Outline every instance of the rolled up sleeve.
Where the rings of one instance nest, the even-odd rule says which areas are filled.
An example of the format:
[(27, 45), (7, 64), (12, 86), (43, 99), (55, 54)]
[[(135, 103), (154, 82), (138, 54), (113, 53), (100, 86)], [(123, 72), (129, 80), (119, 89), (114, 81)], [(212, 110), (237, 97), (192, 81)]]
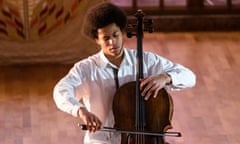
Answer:
[(194, 86), (195, 86), (196, 81), (196, 77), (194, 73), (190, 70), (189, 69), (184, 67), (180, 65), (178, 65), (177, 68), (176, 68), (171, 71), (166, 72), (170, 75), (172, 82), (170, 86), (171, 91), (172, 90), (176, 90), (186, 88), (190, 88)]
[(78, 116), (78, 110), (80, 107), (84, 107), (84, 105), (83, 104), (79, 102), (80, 98), (75, 96), (77, 95), (75, 93), (75, 88), (78, 86), (81, 81), (80, 79), (79, 81), (79, 74), (77, 74), (75, 73), (77, 72), (72, 69), (69, 73), (56, 84), (53, 91), (53, 96), (56, 106), (62, 111), (70, 114), (76, 117)]

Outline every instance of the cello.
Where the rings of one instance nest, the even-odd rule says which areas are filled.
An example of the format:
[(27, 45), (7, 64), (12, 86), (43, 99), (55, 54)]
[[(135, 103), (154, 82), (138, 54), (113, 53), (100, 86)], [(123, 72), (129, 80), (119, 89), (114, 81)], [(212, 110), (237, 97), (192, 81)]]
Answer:
[[(118, 89), (114, 97), (113, 102), (113, 112), (115, 120), (115, 128), (120, 129), (124, 131), (131, 131), (140, 132), (140, 134), (130, 134), (128, 133), (122, 134), (122, 144), (126, 143), (127, 144), (165, 144), (164, 137), (164, 133), (166, 133), (168, 129), (172, 128), (171, 123), (172, 116), (173, 112), (173, 102), (171, 96), (167, 93), (165, 89), (161, 89), (158, 94), (157, 98), (151, 98), (145, 102), (144, 98), (140, 95), (140, 81), (143, 77), (143, 61), (142, 48), (143, 32), (147, 30), (148, 32), (152, 32), (152, 23), (150, 19), (144, 20), (144, 14), (142, 10), (138, 10), (135, 16), (137, 20), (137, 24), (132, 26), (137, 28), (135, 33), (129, 32), (127, 34), (128, 37), (135, 36), (137, 37), (137, 70), (136, 81), (130, 82), (125, 84)], [(148, 132), (157, 134), (158, 132), (159, 135), (144, 134), (144, 132)], [(177, 136), (180, 136), (180, 133), (177, 133)]]

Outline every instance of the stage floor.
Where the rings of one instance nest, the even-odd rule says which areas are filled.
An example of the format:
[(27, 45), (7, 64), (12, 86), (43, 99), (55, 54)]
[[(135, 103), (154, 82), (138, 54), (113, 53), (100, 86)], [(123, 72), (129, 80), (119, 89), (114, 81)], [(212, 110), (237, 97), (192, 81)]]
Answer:
[[(194, 71), (197, 76), (197, 83), (195, 87), (190, 89), (186, 89), (181, 91), (170, 92), (173, 98), (174, 104), (174, 111), (172, 123), (173, 127), (170, 131), (177, 131), (181, 132), (183, 136), (179, 138), (168, 137), (167, 139), (170, 144), (240, 144), (240, 126), (239, 122), (240, 116), (238, 113), (240, 110), (240, 81), (239, 77), (240, 71), (240, 32), (217, 32), (219, 33), (210, 32), (198, 33), (161, 33), (145, 34), (143, 45), (145, 50), (157, 53), (175, 62), (185, 65)], [(0, 144), (82, 144), (83, 132), (76, 126), (80, 120), (58, 110), (55, 105), (52, 96), (52, 91), (54, 86), (59, 79), (66, 74), (72, 65), (45, 64), (41, 65), (9, 66), (0, 66)], [(132, 39), (126, 39), (125, 46), (132, 48), (136, 48), (136, 42), (134, 38)]]

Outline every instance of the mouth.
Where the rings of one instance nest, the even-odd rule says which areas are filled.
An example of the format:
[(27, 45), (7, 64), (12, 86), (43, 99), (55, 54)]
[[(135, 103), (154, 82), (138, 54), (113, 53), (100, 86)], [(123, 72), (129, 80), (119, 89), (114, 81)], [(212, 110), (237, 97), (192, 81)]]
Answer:
[(115, 48), (111, 48), (109, 49), (111, 53), (112, 51), (113, 53), (118, 52), (119, 48), (113, 47)]

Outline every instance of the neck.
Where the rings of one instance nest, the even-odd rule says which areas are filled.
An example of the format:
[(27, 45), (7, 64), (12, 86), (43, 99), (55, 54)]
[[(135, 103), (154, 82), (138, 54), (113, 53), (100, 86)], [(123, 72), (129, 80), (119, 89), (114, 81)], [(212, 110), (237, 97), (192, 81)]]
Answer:
[(120, 67), (120, 65), (122, 61), (124, 55), (123, 52), (118, 56), (114, 57), (107, 57), (110, 62), (118, 67)]

